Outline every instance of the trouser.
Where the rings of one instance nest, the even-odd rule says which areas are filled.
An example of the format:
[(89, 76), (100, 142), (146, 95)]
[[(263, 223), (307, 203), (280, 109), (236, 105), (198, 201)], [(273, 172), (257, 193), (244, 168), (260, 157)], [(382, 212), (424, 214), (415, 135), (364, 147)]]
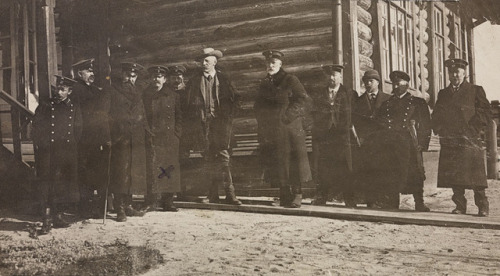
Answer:
[[(456, 204), (457, 208), (458, 209), (464, 212), (466, 211), (467, 207), (467, 201), (465, 197), (465, 188), (459, 187), (456, 187), (452, 188), (453, 192), (452, 201)], [(485, 188), (483, 187), (479, 187), (477, 188), (473, 188), (475, 205), (481, 210), (483, 209), (488, 210), (489, 208), (489, 204), (488, 199), (485, 192)]]
[[(106, 188), (108, 184), (109, 162), (109, 158), (110, 148), (107, 146), (94, 145), (90, 146), (79, 146), (78, 161), (80, 195), (80, 200), (83, 208), (87, 208), (91, 201), (99, 206), (103, 205), (105, 200)], [(94, 193), (96, 191), (96, 196)]]

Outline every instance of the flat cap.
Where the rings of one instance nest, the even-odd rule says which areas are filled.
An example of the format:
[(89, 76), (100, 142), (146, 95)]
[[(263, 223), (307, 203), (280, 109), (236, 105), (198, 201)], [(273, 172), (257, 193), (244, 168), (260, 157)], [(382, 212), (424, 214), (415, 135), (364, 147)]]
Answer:
[(444, 62), (445, 66), (449, 68), (460, 68), (465, 69), (468, 64), (468, 62), (462, 59), (458, 59), (458, 58), (456, 59), (449, 59)]
[(377, 70), (370, 69), (372, 70), (367, 70), (364, 74), (362, 78), (363, 81), (367, 80), (374, 79), (380, 82), (380, 76)]
[(213, 48), (205, 48), (201, 51), (203, 52), (198, 56), (198, 59), (204, 59), (205, 57), (212, 56), (216, 57), (218, 59), (222, 58), (223, 56), (222, 52)]
[(87, 59), (81, 60), (77, 62), (72, 65), (73, 70), (77, 71), (86, 70), (93, 71), (93, 68), (94, 58), (90, 58), (92, 59)]
[(168, 68), (164, 66), (158, 65), (153, 65), (155, 66), (151, 66), (146, 70), (152, 75), (156, 75), (160, 74), (166, 76), (168, 72)]
[(173, 65), (168, 67), (168, 75), (182, 75), (186, 72), (186, 68), (184, 66), (180, 65)]
[(324, 72), (328, 75), (332, 75), (334, 71), (335, 72), (339, 72), (341, 73), (344, 68), (344, 66), (342, 65), (335, 64), (333, 65), (323, 65), (321, 66)]
[(282, 52), (275, 50), (267, 50), (262, 53), (262, 55), (264, 55), (266, 59), (275, 58), (281, 60), (283, 59), (284, 55)]
[(401, 79), (406, 81), (410, 81), (410, 76), (406, 73), (402, 71), (394, 71), (390, 73), (389, 77), (391, 81), (391, 82), (395, 82), (396, 80)]
[(56, 86), (65, 86), (72, 87), (75, 82), (76, 84), (76, 81), (70, 78), (59, 75), (54, 75), (56, 78)]
[(123, 62), (121, 63), (122, 71), (129, 72), (134, 72), (136, 73), (140, 71), (145, 68), (143, 66), (137, 63), (131, 62)]

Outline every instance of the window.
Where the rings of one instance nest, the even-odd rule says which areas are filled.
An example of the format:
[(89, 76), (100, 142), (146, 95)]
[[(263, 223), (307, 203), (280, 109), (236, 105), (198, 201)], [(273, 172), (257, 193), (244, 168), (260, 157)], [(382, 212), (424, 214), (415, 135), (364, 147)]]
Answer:
[(439, 90), (445, 88), (444, 59), (444, 28), (443, 11), (436, 7), (433, 12), (434, 22), (433, 30), (434, 32), (434, 60), (435, 58), (434, 67), (434, 78), (436, 81)]
[(414, 3), (410, 1), (381, 1), (380, 20), (382, 33), (381, 43), (383, 76), (384, 80), (389, 80), (389, 76), (390, 72), (397, 70), (403, 71), (409, 74), (411, 79), (410, 83), (410, 87), (415, 88), (416, 84), (415, 79), (415, 63), (414, 44), (415, 42), (413, 28), (413, 13)]

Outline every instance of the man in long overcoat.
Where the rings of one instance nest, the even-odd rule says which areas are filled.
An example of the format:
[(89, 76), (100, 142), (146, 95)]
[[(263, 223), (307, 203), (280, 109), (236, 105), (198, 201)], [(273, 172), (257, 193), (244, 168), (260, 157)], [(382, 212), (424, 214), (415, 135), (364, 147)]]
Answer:
[(262, 52), (266, 59), (267, 75), (260, 85), (258, 95), (254, 105), (254, 109), (258, 124), (259, 143), (262, 148), (261, 153), (265, 154), (267, 150), (275, 148), (275, 152), (280, 188), (280, 205), (292, 208), (297, 208), (301, 207), (302, 195), (301, 186), (312, 179), (305, 140), (306, 136), (303, 125), (304, 110), (308, 95), (297, 77), (284, 71), (281, 66), (284, 54), (275, 50)]
[(216, 68), (217, 61), (223, 56), (221, 51), (206, 47), (198, 58), (202, 64), (202, 70), (197, 71), (191, 78), (186, 88), (187, 98), (187, 111), (186, 118), (188, 127), (186, 127), (186, 139), (190, 139), (189, 143), (193, 149), (202, 151), (205, 162), (204, 166), (210, 182), (208, 199), (210, 203), (221, 203), (218, 193), (218, 188), (220, 184), (224, 186), (226, 197), (223, 203), (235, 205), (242, 204), (236, 197), (230, 167), (230, 155), (231, 147), (230, 142), (232, 134), (232, 122), (233, 116), (237, 110), (239, 102), (239, 95), (227, 76)]
[(452, 199), (456, 206), (452, 213), (457, 214), (465, 214), (467, 204), (465, 196), (465, 189), (473, 189), (475, 203), (479, 210), (479, 216), (487, 216), (489, 212), (489, 203), (485, 191), (487, 187), (487, 182), (481, 136), (491, 118), (491, 112), (489, 102), (486, 97), (484, 89), (480, 86), (471, 84), (465, 80), (465, 69), (468, 64), (465, 60), (457, 59), (450, 59), (445, 62), (450, 76), (450, 85), (439, 91), (437, 100), (433, 114), (433, 131), (439, 135), (441, 146), (438, 173), (438, 187), (454, 189)]
[[(61, 76), (57, 76), (56, 89), (57, 93), (47, 102), (41, 102), (35, 112), (35, 116), (33, 120), (33, 136), (37, 162), (36, 163), (37, 177), (40, 182), (40, 193), (43, 201), (43, 205), (51, 211), (45, 215), (52, 216), (53, 226), (57, 228), (62, 227), (68, 227), (69, 223), (63, 218), (63, 213), (67, 204), (77, 203), (80, 199), (79, 190), (77, 179), (77, 144), (81, 136), (82, 126), (82, 120), (79, 106), (68, 97), (71, 87), (74, 83), (74, 80)], [(50, 230), (50, 225), (45, 225), (46, 229)]]
[(422, 158), (422, 151), (428, 149), (431, 132), (431, 125), (429, 109), (424, 99), (413, 96), (408, 92), (410, 77), (403, 71), (393, 71), (390, 75), (394, 94), (386, 101), (382, 105), (376, 113), (377, 120), (383, 125), (384, 129), (373, 135), (374, 142), (378, 143), (378, 147), (371, 147), (369, 154), (373, 157), (371, 160), (372, 178), (375, 185), (388, 196), (388, 207), (399, 209), (399, 193), (412, 194), (414, 198), (416, 211), (428, 212), (429, 208), (424, 204), (423, 189), (425, 174)]
[[(78, 155), (79, 181), (81, 196), (81, 201), (80, 205), (82, 216), (98, 218), (102, 217), (106, 193), (105, 192), (108, 180), (110, 146), (111, 142), (108, 117), (110, 105), (110, 98), (106, 91), (101, 89), (94, 85), (94, 71), (93, 67), (94, 59), (86, 59), (71, 65), (77, 81), (74, 85), (70, 97), (79, 104), (82, 114), (82, 137), (78, 145)], [(95, 190), (99, 198), (92, 198)], [(93, 206), (89, 205), (91, 200)]]
[(337, 194), (342, 193), (346, 207), (356, 207), (352, 179), (352, 167), (351, 136), (350, 134), (352, 122), (351, 117), (351, 104), (354, 92), (342, 84), (342, 65), (329, 65), (322, 67), (323, 71), (328, 77), (328, 84), (320, 90), (314, 93), (313, 97), (315, 101), (313, 112), (314, 123), (313, 128), (314, 157), (318, 159), (313, 162), (318, 167), (314, 170), (318, 172), (316, 197), (313, 204), (318, 205), (325, 205), (330, 192)]
[(167, 80), (167, 68), (163, 66), (152, 66), (147, 69), (152, 79), (152, 83), (146, 88), (143, 95), (143, 99), (147, 121), (152, 134), (147, 141), (147, 154), (148, 158), (147, 162), (148, 180), (147, 190), (149, 204), (154, 210), (158, 204), (158, 195), (161, 195), (161, 200), (160, 207), (165, 211), (172, 211), (174, 212), (178, 210), (173, 203), (173, 198), (174, 194), (180, 192), (180, 179), (179, 148), (179, 139), (181, 135), (182, 123), (180, 100), (180, 96), (166, 84)]
[(355, 185), (364, 196), (368, 207), (379, 207), (375, 203), (379, 191), (374, 185), (370, 185), (372, 181), (371, 177), (372, 173), (368, 168), (367, 162), (376, 159), (376, 157), (368, 155), (370, 148), (379, 146), (373, 140), (371, 136), (380, 130), (382, 126), (375, 120), (375, 114), (382, 104), (390, 98), (390, 95), (379, 90), (380, 78), (378, 71), (374, 70), (369, 70), (364, 73), (362, 78), (366, 91), (358, 97), (357, 93), (352, 103), (352, 122), (360, 143), (352, 143), (353, 159), (353, 173)]
[(144, 214), (134, 209), (131, 204), (133, 194), (146, 194), (146, 160), (145, 137), (149, 133), (142, 99), (142, 95), (137, 89), (135, 85), (137, 78), (138, 71), (142, 69), (141, 65), (134, 63), (122, 63), (122, 73), (121, 78), (113, 81), (109, 89), (109, 93), (111, 98), (111, 106), (109, 115), (111, 139), (112, 144), (111, 148), (110, 191), (114, 194), (117, 208), (117, 221), (121, 222), (126, 221), (126, 216), (140, 216)]
[[(181, 178), (181, 193), (177, 195), (177, 200), (182, 201), (188, 200), (187, 199), (186, 191), (187, 187), (186, 178), (186, 173), (190, 173), (187, 171), (192, 164), (189, 159), (191, 146), (189, 144), (191, 140), (186, 134), (185, 136), (185, 130), (190, 128), (189, 123), (183, 118), (182, 126), (183, 132), (180, 140), (179, 147), (179, 158)], [(186, 72), (186, 68), (181, 65), (173, 65), (168, 67), (167, 68), (167, 85), (172, 89), (179, 95), (180, 99), (180, 107), (182, 115), (188, 113), (188, 104), (187, 99), (186, 86), (184, 76)]]

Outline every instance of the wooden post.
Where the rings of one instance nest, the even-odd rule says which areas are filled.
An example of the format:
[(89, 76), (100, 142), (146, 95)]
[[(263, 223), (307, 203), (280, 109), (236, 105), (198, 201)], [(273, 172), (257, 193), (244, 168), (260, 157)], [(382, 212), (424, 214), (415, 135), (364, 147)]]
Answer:
[(487, 173), (488, 179), (498, 179), (499, 175), (498, 161), (497, 138), (497, 123), (492, 119), (488, 125), (487, 134)]
[[(20, 94), (18, 88), (18, 75), (18, 24), (18, 14), (17, 5), (16, 1), (12, 0), (10, 2), (10, 64), (11, 68), (10, 75), (10, 94), (16, 101), (20, 101)], [(14, 154), (14, 158), (20, 161), (22, 160), (21, 145), (21, 131), (20, 112), (15, 108), (11, 106), (11, 117), (12, 133)]]
[(97, 19), (101, 27), (96, 29), (96, 38), (98, 47), (96, 59), (98, 75), (96, 77), (96, 82), (99, 86), (104, 87), (108, 84), (110, 84), (110, 73), (111, 69), (110, 64), (110, 60), (108, 44), (109, 38), (109, 1), (105, 0), (97, 0), (96, 6), (99, 8), (97, 14)]
[(39, 55), (38, 60), (39, 86), (39, 97), (40, 101), (48, 100), (51, 96), (51, 85), (54, 79), (54, 75), (57, 71), (57, 58), (55, 34), (54, 12), (55, 0), (38, 0), (38, 8), (39, 14), (37, 14), (38, 23), (37, 26), (37, 37), (39, 38), (37, 46)]

